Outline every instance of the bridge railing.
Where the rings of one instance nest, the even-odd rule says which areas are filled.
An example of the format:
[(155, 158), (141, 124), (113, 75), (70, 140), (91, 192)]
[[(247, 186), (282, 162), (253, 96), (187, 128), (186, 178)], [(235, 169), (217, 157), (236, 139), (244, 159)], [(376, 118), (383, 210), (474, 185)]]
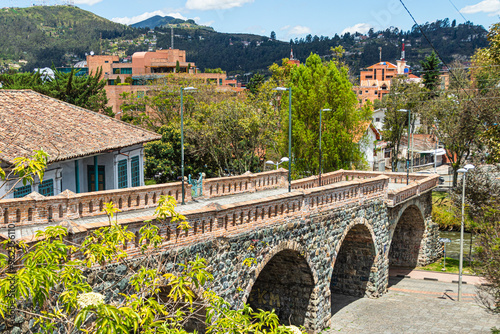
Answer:
[[(192, 228), (184, 232), (177, 227), (177, 223), (173, 223), (169, 220), (163, 221), (153, 221), (159, 228), (159, 232), (165, 239), (164, 247), (180, 247), (203, 240), (230, 236), (250, 231), (261, 226), (266, 226), (278, 223), (285, 223), (287, 218), (301, 217), (311, 211), (316, 210), (322, 211), (379, 198), (384, 201), (390, 179), (385, 176), (379, 176), (371, 179), (353, 181), (347, 184), (333, 184), (311, 189), (299, 190), (275, 196), (221, 206), (212, 204), (197, 210), (188, 211), (183, 213)], [(145, 216), (131, 219), (125, 219), (119, 223), (127, 225), (127, 229), (136, 235), (136, 241), (127, 245), (126, 250), (131, 255), (140, 254), (140, 246), (137, 242), (140, 238), (139, 232), (143, 220), (155, 219), (151, 216)], [(89, 231), (107, 225), (107, 222), (85, 225), (69, 225), (70, 231), (69, 235), (70, 241), (79, 243)]]
[(288, 171), (281, 168), (280, 169), (266, 172), (251, 174), (253, 173), (246, 173), (242, 175), (236, 176), (216, 178), (206, 179), (203, 184), (203, 193), (204, 197), (209, 198), (247, 192), (252, 192), (281, 187), (285, 187), (287, 183), (287, 179)]
[[(121, 189), (82, 193), (76, 194), (67, 190), (56, 196), (47, 197), (34, 193), (22, 198), (0, 200), (0, 209), (1, 215), (0, 222), (0, 229), (5, 229), (10, 222), (17, 226), (37, 224), (45, 224), (66, 219), (74, 219), (102, 215), (105, 202), (112, 202), (122, 211), (128, 211), (155, 207), (161, 195), (171, 195), (179, 202), (182, 196), (182, 189), (181, 182), (169, 183)], [(280, 187), (284, 187), (286, 183), (287, 170), (282, 169), (267, 172), (220, 178), (207, 179), (204, 183), (203, 193), (205, 197), (212, 197), (235, 194), (245, 192), (251, 192)], [(191, 201), (191, 185), (185, 182), (185, 201)]]
[(424, 192), (429, 190), (437, 186), (439, 181), (439, 175), (431, 175), (429, 176), (425, 176), (425, 178), (415, 181), (415, 182), (404, 187), (396, 190), (389, 190), (387, 197), (387, 204), (390, 206), (394, 206), (414, 196), (417, 196)]

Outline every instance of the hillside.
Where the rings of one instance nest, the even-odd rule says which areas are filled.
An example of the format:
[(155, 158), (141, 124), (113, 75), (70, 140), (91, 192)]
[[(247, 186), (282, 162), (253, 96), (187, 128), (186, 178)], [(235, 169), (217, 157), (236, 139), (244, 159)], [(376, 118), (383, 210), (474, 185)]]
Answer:
[[(163, 17), (159, 15), (154, 16), (140, 22), (130, 25), (131, 27), (136, 28), (147, 28), (154, 29), (154, 28), (166, 25), (177, 19), (173, 17), (169, 16), (165, 16)], [(181, 20), (179, 20), (183, 22), (185, 21)]]
[(83, 58), (91, 50), (98, 52), (101, 44), (100, 39), (107, 40), (119, 37), (128, 37), (133, 38), (137, 36), (138, 31), (125, 25), (115, 23), (89, 12), (75, 7), (65, 6), (38, 6), (25, 8), (6, 8), (0, 9), (0, 55), (0, 63), (20, 60), (28, 62), (29, 68), (49, 66), (54, 63), (57, 67)]
[[(417, 27), (409, 31), (402, 31), (396, 28), (392, 28), (376, 32), (371, 30), (367, 35), (351, 34), (328, 36), (308, 36), (287, 42), (272, 40), (268, 37), (260, 35), (220, 33), (209, 27), (199, 26), (191, 20), (184, 21), (170, 17), (156, 17), (137, 23), (143, 28), (135, 28), (115, 23), (75, 7), (63, 6), (37, 6), (35, 7), (0, 10), (0, 63), (24, 62), (23, 70), (31, 70), (35, 67), (55, 66), (70, 66), (80, 60), (85, 59), (85, 53), (90, 52), (128, 56), (135, 52), (170, 48), (171, 44), (171, 27), (174, 27), (174, 47), (186, 50), (188, 60), (196, 63), (199, 68), (221, 68), (229, 74), (248, 74), (258, 72), (266, 73), (268, 67), (273, 63), (281, 63), (281, 59), (289, 57), (291, 47), (296, 58), (303, 62), (313, 51), (326, 59), (331, 56), (330, 48), (341, 45), (347, 50), (345, 60), (350, 66), (353, 74), (359, 73), (359, 69), (373, 64), (379, 61), (379, 47), (382, 47), (382, 60), (393, 62), (400, 57), (401, 39), (406, 39), (406, 59), (417, 74), (422, 60), (431, 53), (432, 49)], [(424, 31), (445, 61), (450, 62), (456, 59), (464, 61), (468, 60), (476, 48), (487, 46), (486, 31), (483, 27), (468, 22), (461, 24), (444, 19), (422, 25)], [(161, 24), (163, 19), (170, 22), (151, 31), (149, 25)]]

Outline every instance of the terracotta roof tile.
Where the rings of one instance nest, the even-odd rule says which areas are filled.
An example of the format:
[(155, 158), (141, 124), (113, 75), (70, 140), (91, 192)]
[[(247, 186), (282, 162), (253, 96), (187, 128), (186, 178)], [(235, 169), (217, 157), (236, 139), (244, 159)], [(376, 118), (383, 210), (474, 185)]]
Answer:
[(49, 156), (49, 162), (57, 161), (80, 157), (160, 139), (162, 137), (157, 134), (92, 111), (72, 105), (30, 90), (0, 90), (0, 160), (11, 163), (15, 157), (31, 155), (34, 150), (43, 149)]

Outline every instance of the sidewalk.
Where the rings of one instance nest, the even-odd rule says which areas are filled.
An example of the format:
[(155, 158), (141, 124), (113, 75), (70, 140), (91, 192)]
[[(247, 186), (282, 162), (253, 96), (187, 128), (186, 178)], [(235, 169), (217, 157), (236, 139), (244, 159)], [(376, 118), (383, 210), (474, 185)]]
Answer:
[[(458, 283), (458, 274), (430, 271), (411, 269), (402, 269), (398, 268), (396, 269), (389, 269), (389, 276), (391, 277), (410, 278), (415, 279), (435, 281), (451, 283)], [(482, 285), (487, 283), (485, 279), (481, 277), (477, 276), (467, 275), (462, 275), (462, 283), (465, 284), (478, 285)]]

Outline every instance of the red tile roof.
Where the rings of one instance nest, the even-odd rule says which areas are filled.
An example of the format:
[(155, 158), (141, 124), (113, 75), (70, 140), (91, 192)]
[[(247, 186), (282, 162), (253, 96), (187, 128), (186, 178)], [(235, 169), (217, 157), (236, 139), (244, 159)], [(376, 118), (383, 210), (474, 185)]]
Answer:
[(49, 154), (48, 162), (53, 162), (90, 155), (159, 139), (162, 137), (157, 134), (101, 114), (96, 113), (38, 93), (30, 90), (0, 90), (0, 160), (12, 164), (15, 157), (31, 155), (34, 150), (42, 149)]

